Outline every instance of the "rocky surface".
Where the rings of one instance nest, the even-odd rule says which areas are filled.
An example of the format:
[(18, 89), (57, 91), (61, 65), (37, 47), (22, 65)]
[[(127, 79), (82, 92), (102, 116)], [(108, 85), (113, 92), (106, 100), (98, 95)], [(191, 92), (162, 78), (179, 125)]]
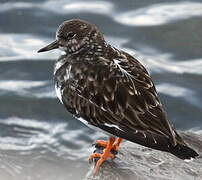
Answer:
[[(100, 169), (100, 174), (96, 177), (92, 177), (93, 162), (87, 176), (82, 180), (201, 180), (202, 178), (202, 135), (195, 134), (190, 132), (183, 132), (182, 135), (186, 142), (197, 151), (201, 155), (197, 159), (187, 162), (177, 158), (171, 154), (154, 150), (132, 143), (128, 142), (124, 142), (121, 147), (116, 159), (112, 161), (112, 159), (104, 163)], [(96, 151), (98, 152), (101, 150), (96, 147)]]

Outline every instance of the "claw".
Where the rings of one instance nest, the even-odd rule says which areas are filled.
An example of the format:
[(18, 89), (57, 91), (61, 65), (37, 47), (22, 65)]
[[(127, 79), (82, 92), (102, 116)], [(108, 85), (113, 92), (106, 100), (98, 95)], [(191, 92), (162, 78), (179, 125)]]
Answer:
[(95, 152), (91, 155), (90, 156), (88, 160), (90, 164), (91, 163), (93, 162), (93, 159), (98, 158), (100, 158), (102, 154), (96, 153)]
[(91, 162), (94, 160), (92, 159), (99, 158), (99, 160), (98, 160), (94, 169), (94, 172), (93, 173), (95, 177), (98, 173), (99, 169), (99, 168), (103, 162), (104, 163), (107, 159), (111, 158), (112, 159), (116, 158), (115, 157), (115, 155), (111, 153), (107, 154), (105, 154), (105, 151), (103, 154), (97, 153), (93, 153), (89, 158), (89, 162)]
[(106, 148), (108, 143), (108, 141), (101, 140), (97, 140), (95, 144), (97, 147), (102, 147)]
[[(111, 151), (113, 154), (117, 154), (119, 149), (120, 143), (122, 142), (122, 138), (118, 138), (114, 143), (112, 147)], [(108, 143), (108, 141), (100, 140), (98, 140), (93, 144), (97, 147), (101, 147), (106, 148)]]
[(89, 158), (89, 162), (91, 162), (94, 160), (92, 159), (97, 159), (97, 158), (100, 160), (97, 160), (94, 170), (93, 174), (94, 174), (95, 177), (98, 174), (99, 170), (99, 168), (103, 162), (110, 158), (113, 159), (114, 159), (116, 154), (117, 154), (119, 147), (120, 144), (122, 140), (123, 139), (119, 138), (115, 141), (115, 138), (110, 136), (109, 141), (99, 140), (96, 141), (96, 146), (98, 147), (102, 147), (104, 148), (103, 153), (104, 154), (96, 153), (94, 152)]

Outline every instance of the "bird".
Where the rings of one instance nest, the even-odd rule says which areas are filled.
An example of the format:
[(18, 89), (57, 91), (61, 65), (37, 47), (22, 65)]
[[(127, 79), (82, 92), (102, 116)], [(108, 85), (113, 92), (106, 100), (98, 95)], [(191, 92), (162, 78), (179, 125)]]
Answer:
[(89, 161), (98, 158), (93, 171), (94, 175), (98, 175), (100, 166), (108, 159), (114, 159), (115, 155), (112, 151), (118, 151), (123, 139), (154, 149), (171, 153), (181, 159), (186, 160), (191, 160), (200, 155), (187, 144), (173, 126), (167, 116), (159, 97), (153, 81), (150, 75), (146, 69), (136, 58), (124, 51), (116, 48), (109, 44), (105, 39), (103, 35), (96, 25), (81, 19), (70, 19), (62, 23), (58, 28), (56, 32), (56, 40), (44, 47), (38, 50), (39, 53), (56, 49), (61, 49), (64, 53), (56, 60), (54, 68), (54, 78), (56, 93), (59, 99), (69, 113), (88, 126), (94, 129), (104, 131), (109, 137), (108, 141), (101, 140), (97, 140), (96, 144), (104, 148), (103, 153), (94, 153), (89, 157)]

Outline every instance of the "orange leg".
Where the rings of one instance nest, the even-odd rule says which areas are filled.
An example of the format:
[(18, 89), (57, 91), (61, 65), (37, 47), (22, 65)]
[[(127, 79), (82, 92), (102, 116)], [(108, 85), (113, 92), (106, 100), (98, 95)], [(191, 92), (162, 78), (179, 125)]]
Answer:
[(118, 151), (121, 143), (123, 139), (122, 138), (118, 138), (118, 140), (117, 138), (114, 144), (113, 143), (113, 148), (112, 149), (116, 151)]
[[(112, 150), (118, 151), (120, 144), (121, 143), (123, 139), (121, 138), (117, 138), (113, 145)], [(106, 148), (108, 143), (108, 141), (101, 140), (97, 140), (96, 143), (96, 145)]]
[(110, 137), (108, 142), (100, 140), (96, 141), (96, 143), (99, 143), (97, 144), (103, 147), (105, 147), (104, 151), (103, 149), (103, 154), (96, 153), (92, 154), (89, 158), (89, 162), (90, 161), (94, 158), (100, 158), (97, 162), (95, 167), (94, 170), (93, 174), (96, 175), (98, 174), (99, 168), (103, 162), (110, 158), (114, 159), (115, 157), (115, 155), (111, 153), (111, 149), (112, 150), (118, 151), (119, 146), (122, 141), (122, 138), (118, 138), (115, 142), (115, 138), (114, 137)]

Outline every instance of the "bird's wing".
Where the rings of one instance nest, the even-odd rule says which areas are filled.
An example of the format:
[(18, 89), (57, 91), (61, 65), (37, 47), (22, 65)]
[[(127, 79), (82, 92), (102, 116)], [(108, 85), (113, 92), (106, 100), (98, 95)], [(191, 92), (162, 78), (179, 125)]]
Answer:
[[(161, 103), (159, 99), (154, 85), (149, 74), (143, 66), (135, 59), (127, 54), (126, 54), (121, 57), (112, 59), (110, 66), (105, 58), (100, 59), (91, 64), (79, 63), (75, 64), (73, 73), (78, 82), (74, 85), (79, 98), (84, 99), (83, 105), (75, 102), (75, 108), (79, 111), (79, 114), (91, 124), (101, 128), (105, 126), (112, 127), (128, 133), (134, 133), (138, 131), (142, 132), (143, 137), (147, 132), (170, 138), (172, 144), (176, 145), (175, 132), (167, 119)], [(106, 60), (106, 64), (102, 62)]]

